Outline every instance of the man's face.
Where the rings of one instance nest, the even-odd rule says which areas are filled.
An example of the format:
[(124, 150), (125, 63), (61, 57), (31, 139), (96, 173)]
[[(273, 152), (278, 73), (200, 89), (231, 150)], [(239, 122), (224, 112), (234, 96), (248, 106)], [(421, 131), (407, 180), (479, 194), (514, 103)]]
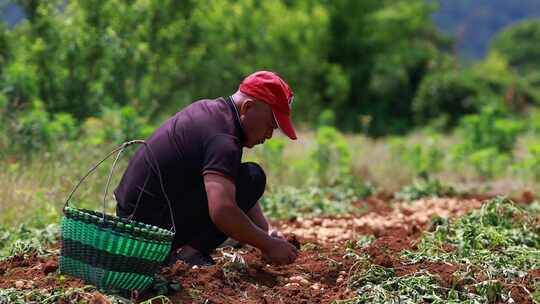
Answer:
[(264, 143), (265, 140), (271, 138), (274, 130), (277, 126), (270, 106), (263, 102), (249, 99), (244, 102), (240, 108), (240, 117), (246, 137), (245, 147), (251, 148), (256, 145)]

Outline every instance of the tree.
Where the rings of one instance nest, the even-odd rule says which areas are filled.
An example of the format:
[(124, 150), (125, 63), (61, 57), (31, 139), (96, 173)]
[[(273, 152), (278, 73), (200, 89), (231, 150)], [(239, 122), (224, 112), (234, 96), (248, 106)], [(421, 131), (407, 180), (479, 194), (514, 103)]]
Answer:
[(437, 58), (441, 49), (448, 48), (450, 42), (438, 35), (430, 19), (430, 14), (436, 8), (421, 0), (409, 1), (363, 1), (339, 0), (330, 2), (332, 39), (330, 55), (330, 61), (343, 67), (349, 77), (351, 90), (344, 102), (336, 105), (336, 112), (342, 128), (358, 131), (361, 127), (360, 116), (371, 116), (370, 133), (376, 135), (407, 131), (412, 125), (411, 103), (421, 80)]
[(516, 24), (504, 29), (496, 35), (492, 42), (490, 50), (492, 52), (496, 52), (505, 57), (511, 67), (521, 73), (526, 73), (526, 74), (540, 70), (540, 47), (538, 43), (540, 40), (540, 20), (528, 20)]

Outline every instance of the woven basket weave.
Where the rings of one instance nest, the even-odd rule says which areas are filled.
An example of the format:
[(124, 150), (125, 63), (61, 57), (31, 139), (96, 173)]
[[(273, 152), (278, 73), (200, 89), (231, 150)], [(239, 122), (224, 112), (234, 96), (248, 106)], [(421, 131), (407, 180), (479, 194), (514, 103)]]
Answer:
[[(105, 192), (106, 197), (112, 173), (120, 155), (127, 146), (137, 143), (145, 144), (151, 153), (150, 147), (143, 141), (131, 141), (121, 145), (95, 166), (83, 177), (69, 196), (63, 209), (64, 215), (61, 221), (61, 254), (59, 260), (60, 272), (80, 278), (103, 290), (144, 290), (153, 282), (154, 276), (171, 249), (171, 244), (175, 234), (174, 221), (170, 202), (164, 190), (161, 174), (156, 162), (153, 168), (158, 174), (162, 189), (169, 205), (173, 225), (172, 231), (132, 220), (105, 214), (105, 208), (102, 213), (84, 209), (75, 208), (68, 205), (73, 194), (85, 178), (103, 162), (113, 154), (118, 153), (110, 173)], [(138, 200), (133, 214), (138, 205)]]

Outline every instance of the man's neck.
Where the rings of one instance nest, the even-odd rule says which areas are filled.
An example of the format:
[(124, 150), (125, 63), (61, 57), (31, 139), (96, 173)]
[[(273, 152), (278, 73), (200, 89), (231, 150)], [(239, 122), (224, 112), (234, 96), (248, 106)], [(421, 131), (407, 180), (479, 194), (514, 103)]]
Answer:
[(234, 95), (231, 95), (230, 98), (235, 111), (234, 115), (236, 115), (236, 117), (240, 125), (240, 131), (244, 137), (245, 139), (245, 133), (243, 123), (240, 117), (240, 112), (239, 110), (241, 105), (240, 102), (238, 102)]

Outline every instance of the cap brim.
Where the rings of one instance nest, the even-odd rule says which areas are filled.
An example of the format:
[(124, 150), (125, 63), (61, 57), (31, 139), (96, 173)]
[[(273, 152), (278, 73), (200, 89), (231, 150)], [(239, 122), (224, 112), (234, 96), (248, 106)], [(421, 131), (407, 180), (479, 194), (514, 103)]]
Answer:
[(290, 116), (281, 113), (277, 111), (272, 111), (274, 115), (274, 117), (279, 128), (282, 132), (292, 140), (296, 140), (297, 138), (295, 130), (291, 120)]

